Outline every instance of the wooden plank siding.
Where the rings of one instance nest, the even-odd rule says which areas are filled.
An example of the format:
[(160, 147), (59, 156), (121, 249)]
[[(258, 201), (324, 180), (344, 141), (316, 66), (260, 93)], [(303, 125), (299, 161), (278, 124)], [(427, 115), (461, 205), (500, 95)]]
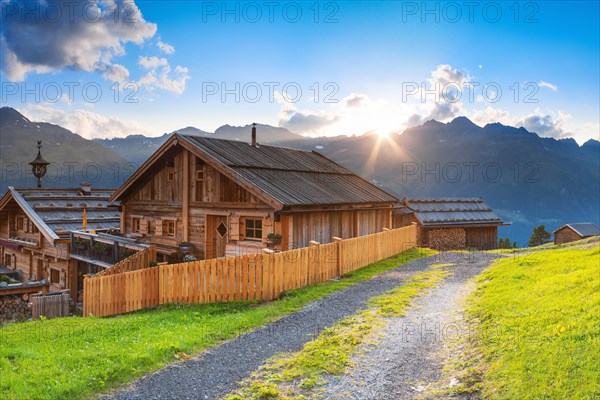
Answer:
[(161, 304), (178, 303), (205, 303), (256, 300), (272, 300), (278, 298), (283, 292), (326, 281), (412, 248), (416, 246), (416, 225), (354, 238), (338, 240), (332, 243), (322, 244), (276, 253), (253, 254), (152, 267), (101, 276), (87, 277), (84, 282), (84, 315), (109, 316), (128, 312)]
[[(306, 247), (311, 240), (326, 243), (332, 242), (332, 237), (349, 238), (379, 232), (384, 228), (391, 228), (391, 206), (380, 208), (375, 205), (336, 205), (320, 211), (310, 207), (292, 207), (284, 211), (279, 210), (261, 200), (234, 181), (186, 149), (176, 147), (164, 154), (164, 159), (136, 182), (136, 189), (122, 199), (122, 222), (121, 231), (143, 243), (156, 245), (159, 253), (169, 255), (176, 251), (179, 242), (188, 241), (193, 244), (192, 254), (200, 260), (222, 255), (215, 253), (214, 244), (215, 229), (218, 225), (209, 220), (215, 216), (222, 216), (228, 229), (224, 243), (234, 243), (245, 240), (244, 221), (248, 218), (262, 218), (263, 244), (267, 243), (267, 234), (271, 231), (282, 234), (282, 241), (275, 249), (284, 250)], [(162, 221), (169, 219), (175, 224), (175, 232), (171, 235), (163, 229)], [(139, 232), (134, 227), (134, 219), (141, 219)]]

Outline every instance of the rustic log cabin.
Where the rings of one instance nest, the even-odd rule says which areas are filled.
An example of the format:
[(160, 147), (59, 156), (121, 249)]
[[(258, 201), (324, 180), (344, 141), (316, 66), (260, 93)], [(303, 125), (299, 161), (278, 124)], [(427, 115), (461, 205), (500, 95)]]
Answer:
[(21, 280), (49, 280), (53, 291), (69, 289), (74, 300), (78, 289), (82, 290), (82, 275), (93, 271), (81, 270), (70, 256), (70, 230), (82, 230), (84, 209), (87, 215), (87, 229), (98, 232), (105, 231), (118, 226), (120, 221), (118, 206), (109, 202), (109, 197), (113, 193), (113, 189), (93, 189), (87, 184), (80, 188), (60, 189), (37, 188), (33, 189), (16, 189), (11, 186), (0, 200), (0, 261), (6, 268), (19, 272)]
[(497, 227), (506, 225), (482, 199), (466, 198), (412, 199), (405, 198), (393, 212), (393, 228), (417, 224), (418, 228), (418, 245), (422, 247), (428, 247), (440, 250), (454, 250), (471, 248), (484, 250), (496, 248), (498, 239)]
[(331, 242), (334, 237), (347, 238), (370, 234), (392, 226), (392, 207), (398, 201), (395, 197), (318, 153), (265, 145), (256, 142), (256, 131), (253, 127), (251, 143), (177, 134), (168, 139), (112, 196), (110, 200), (120, 202), (122, 233), (140, 242), (157, 245), (158, 261), (168, 261), (182, 246), (186, 246), (186, 253), (200, 259), (221, 257), (227, 255), (261, 251), (266, 246), (279, 250), (304, 247), (315, 241), (323, 243)]
[(574, 223), (570, 224), (566, 224), (561, 227), (557, 229), (553, 232), (554, 236), (554, 244), (561, 244), (583, 239), (588, 237), (600, 235), (600, 228), (596, 225), (592, 223)]

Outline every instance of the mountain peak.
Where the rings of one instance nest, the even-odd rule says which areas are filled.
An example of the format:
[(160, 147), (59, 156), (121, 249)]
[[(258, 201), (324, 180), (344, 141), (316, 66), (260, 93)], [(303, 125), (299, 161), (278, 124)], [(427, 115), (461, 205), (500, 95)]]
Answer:
[(460, 116), (455, 118), (449, 123), (449, 125), (463, 128), (468, 127), (470, 128), (475, 127), (479, 128), (480, 127), (471, 121), (471, 120), (464, 116)]
[(23, 122), (30, 123), (31, 121), (15, 109), (10, 107), (0, 107), (0, 120), (3, 123), (18, 122), (22, 121)]

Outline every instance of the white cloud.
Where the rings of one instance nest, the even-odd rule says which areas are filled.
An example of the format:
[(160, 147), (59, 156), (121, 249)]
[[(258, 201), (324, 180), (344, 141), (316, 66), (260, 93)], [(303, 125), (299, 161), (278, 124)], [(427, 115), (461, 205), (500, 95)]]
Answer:
[(167, 59), (155, 57), (143, 57), (143, 56), (138, 59), (139, 64), (146, 69), (150, 70), (147, 74), (138, 80), (138, 85), (152, 91), (158, 88), (159, 89), (170, 91), (178, 94), (182, 94), (185, 91), (187, 83), (190, 78), (188, 68), (176, 65), (174, 73), (175, 77), (170, 77), (171, 69)]
[(167, 66), (168, 62), (166, 58), (159, 58), (154, 56), (148, 57), (142, 56), (138, 58), (138, 63), (142, 66), (147, 69), (156, 68), (162, 66)]
[(370, 101), (369, 97), (367, 95), (363, 94), (352, 93), (344, 98), (342, 102), (346, 107), (351, 108), (359, 108), (367, 106)]
[(157, 43), (157, 47), (164, 53), (169, 55), (174, 53), (175, 52), (175, 48), (173, 46), (163, 42), (160, 39)]
[(541, 136), (557, 138), (563, 138), (572, 136), (571, 133), (564, 132), (563, 124), (572, 117), (568, 114), (558, 111), (558, 115), (554, 116), (550, 113), (544, 113), (537, 108), (534, 112), (521, 118), (520, 120), (514, 122), (514, 126), (523, 127), (529, 131), (534, 132)]
[(109, 81), (118, 82), (122, 82), (126, 81), (129, 77), (129, 70), (122, 65), (118, 64), (109, 64), (101, 68), (103, 77)]
[(78, 109), (71, 112), (67, 112), (49, 105), (43, 104), (36, 105), (29, 105), (24, 109), (18, 110), (24, 115), (32, 121), (41, 121), (59, 125), (74, 132), (87, 139), (102, 138), (123, 137), (132, 134), (144, 134), (153, 136), (152, 132), (137, 121), (119, 119), (119, 117), (107, 117), (100, 114), (91, 112), (86, 110)]
[(544, 87), (549, 89), (552, 91), (557, 91), (558, 89), (558, 87), (556, 85), (546, 82), (542, 80), (543, 81), (538, 82), (538, 86), (540, 87)]
[[(146, 22), (137, 6), (133, 0), (118, 2), (111, 0), (83, 0), (69, 3), (68, 8), (66, 3), (38, 0), (23, 2), (12, 2), (19, 11), (12, 13), (4, 13), (0, 27), (0, 50), (3, 56), (0, 67), (7, 78), (12, 81), (23, 81), (28, 73), (34, 72), (41, 73), (68, 68), (86, 71), (94, 71), (98, 70), (111, 76), (123, 77), (125, 71), (110, 72), (110, 62), (113, 57), (125, 54), (124, 45), (129, 42), (141, 44), (147, 39), (153, 37), (157, 29), (156, 24)], [(32, 12), (40, 18), (22, 18)], [(56, 18), (49, 18), (44, 15), (55, 16), (57, 7), (60, 15)]]
[(490, 107), (492, 106), (487, 106), (481, 110), (476, 110), (467, 116), (475, 123), (481, 126), (491, 123), (499, 122), (506, 125), (510, 125), (514, 122), (509, 119), (509, 112), (501, 109)]
[(425, 92), (422, 87), (419, 91), (421, 101), (425, 104), (428, 111), (426, 115), (412, 115), (407, 122), (407, 124), (417, 125), (419, 121), (425, 121), (433, 119), (440, 121), (448, 121), (464, 113), (463, 103), (461, 99), (465, 94), (466, 84), (470, 81), (471, 77), (448, 64), (440, 64), (431, 73), (430, 77), (427, 81), (429, 85)]

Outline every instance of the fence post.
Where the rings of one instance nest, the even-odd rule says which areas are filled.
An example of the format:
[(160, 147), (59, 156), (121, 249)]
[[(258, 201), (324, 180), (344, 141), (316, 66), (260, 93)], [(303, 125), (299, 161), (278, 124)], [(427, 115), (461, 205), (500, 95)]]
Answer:
[(332, 237), (333, 240), (336, 245), (335, 247), (336, 251), (336, 277), (338, 280), (341, 276), (341, 243), (342, 239), (338, 237)]

